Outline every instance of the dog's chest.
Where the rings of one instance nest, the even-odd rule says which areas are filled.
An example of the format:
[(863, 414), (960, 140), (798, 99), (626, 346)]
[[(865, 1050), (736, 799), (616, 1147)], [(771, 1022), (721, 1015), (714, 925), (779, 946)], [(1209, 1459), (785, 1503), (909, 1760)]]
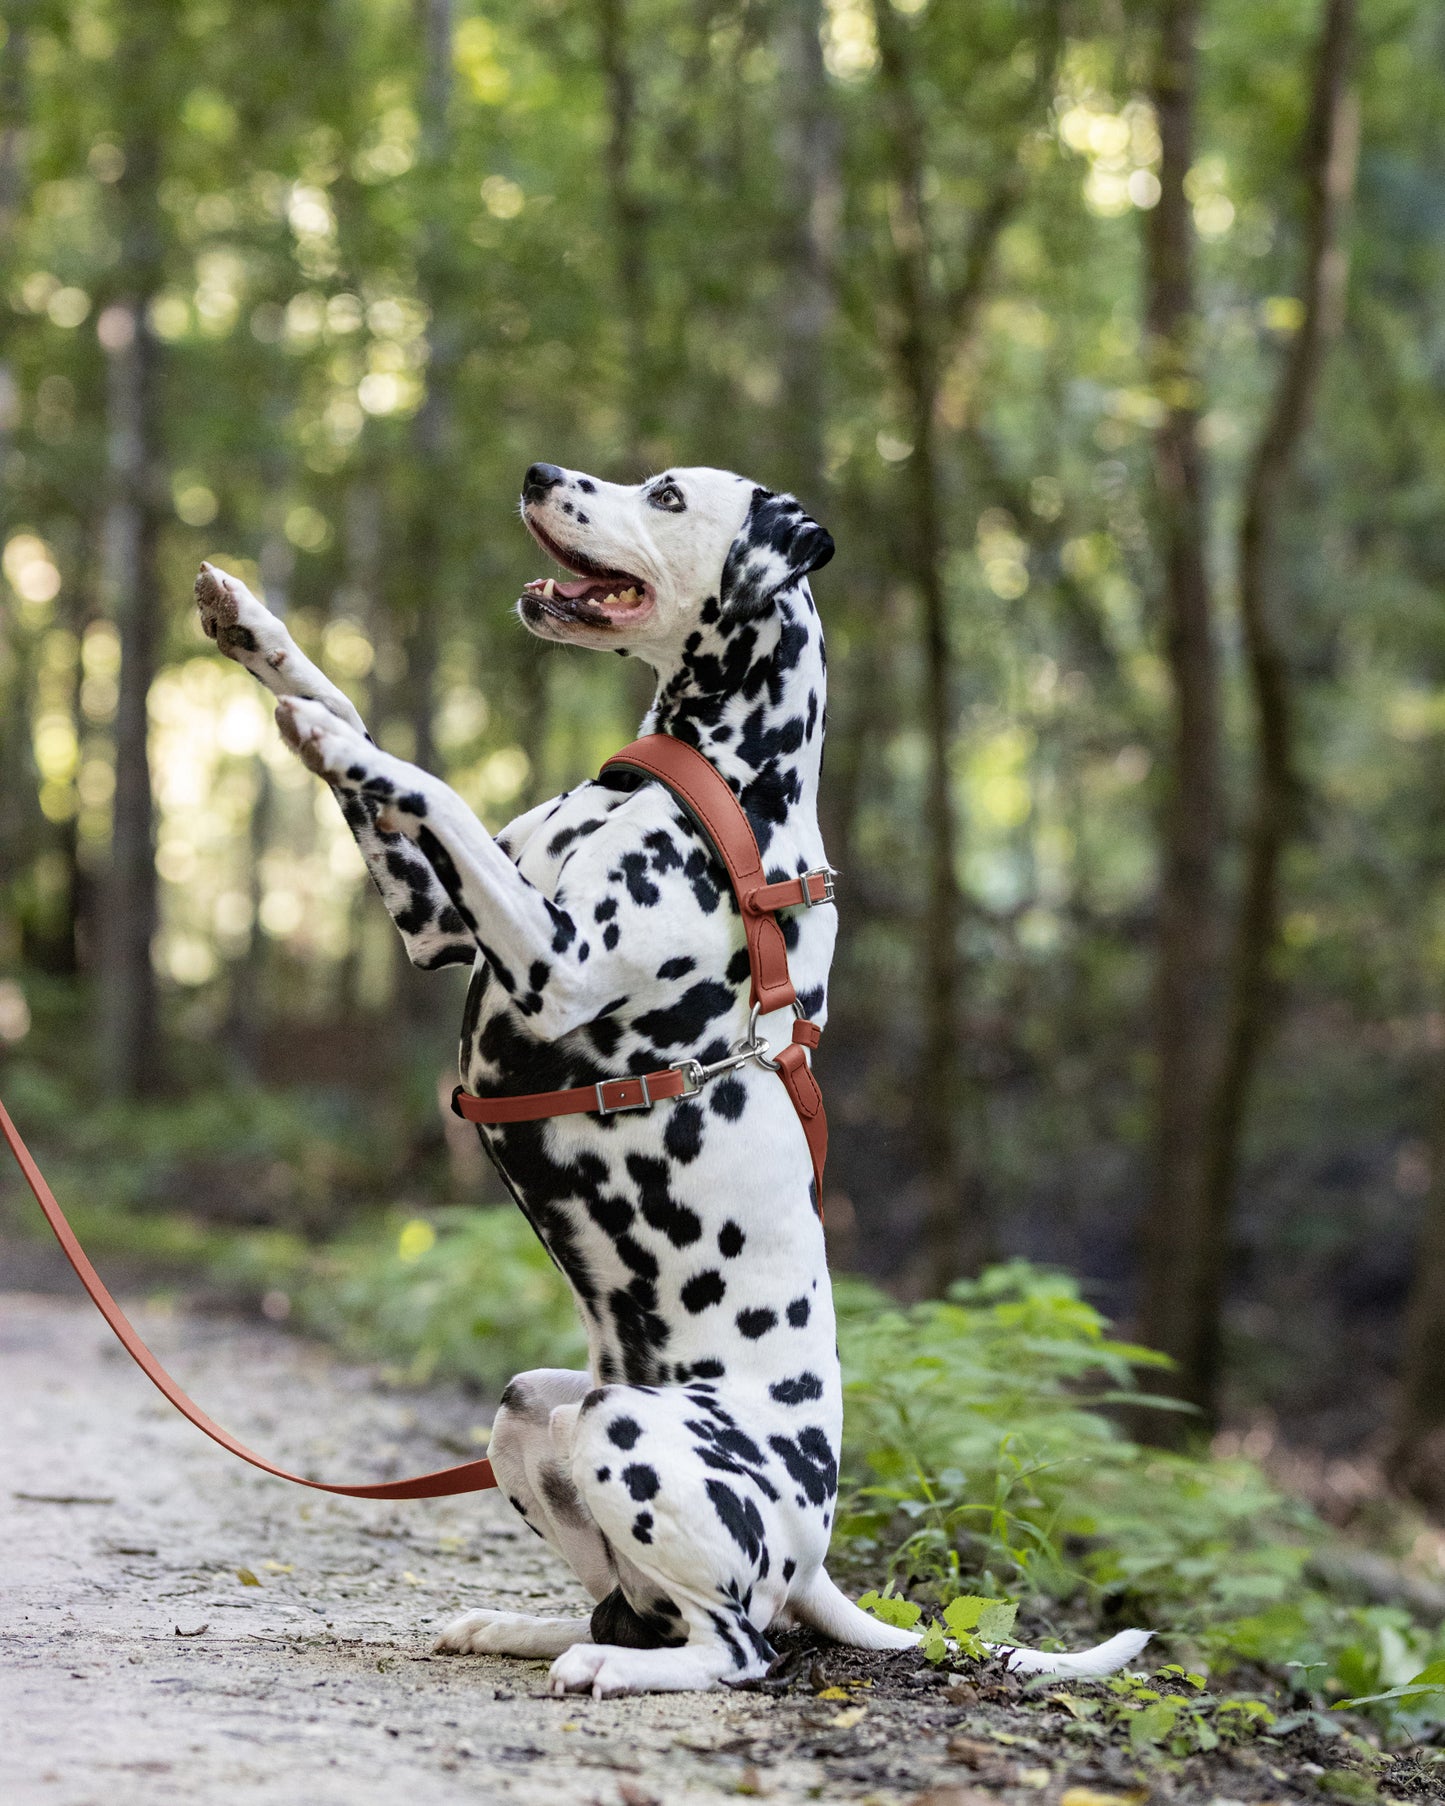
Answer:
[[(578, 1293), (601, 1377), (653, 1382), (775, 1365), (774, 1338), (801, 1361), (819, 1333), (811, 1281), (825, 1272), (819, 1226), (811, 1204), (807, 1144), (779, 1077), (752, 1064), (706, 1085), (697, 1095), (621, 1116), (574, 1115), (487, 1132), (491, 1147), (544, 1241)], [(535, 829), (517, 861), (525, 876), (564, 910), (609, 976), (610, 1003), (596, 1019), (551, 1043), (535, 1038), (501, 986), (480, 965), (473, 984), (463, 1065), (469, 1088), (494, 1094), (556, 1089), (728, 1054), (747, 1030), (750, 982), (742, 923), (721, 865), (666, 792), (652, 784), (629, 794), (591, 785), (571, 794)], [(834, 912), (824, 909), (784, 918), (791, 970), (807, 1015), (823, 1021)], [(769, 871), (793, 873), (822, 855), (777, 833), (767, 849)], [(775, 1036), (790, 1033), (786, 1013), (768, 1026)]]

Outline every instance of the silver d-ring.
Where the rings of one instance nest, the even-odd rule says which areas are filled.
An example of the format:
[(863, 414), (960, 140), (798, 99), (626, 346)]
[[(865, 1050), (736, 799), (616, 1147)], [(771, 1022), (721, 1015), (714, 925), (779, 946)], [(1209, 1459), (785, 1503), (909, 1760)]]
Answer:
[[(780, 1062), (770, 1056), (770, 1044), (761, 1040), (758, 1031), (758, 1023), (762, 1010), (761, 1003), (754, 1003), (750, 1013), (748, 1028), (748, 1046), (753, 1058), (762, 1066), (771, 1071), (780, 1071)], [(804, 1020), (804, 1012), (796, 997), (791, 1004), (796, 1019)]]

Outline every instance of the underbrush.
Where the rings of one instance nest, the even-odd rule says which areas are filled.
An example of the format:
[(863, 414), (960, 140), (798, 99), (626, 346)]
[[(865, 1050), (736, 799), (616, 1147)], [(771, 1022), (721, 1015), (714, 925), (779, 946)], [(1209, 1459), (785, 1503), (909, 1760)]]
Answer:
[[(1332, 1708), (1347, 1700), (1390, 1741), (1445, 1736), (1445, 1626), (1423, 1627), (1399, 1606), (1358, 1606), (1322, 1586), (1310, 1567), (1331, 1533), (1248, 1461), (1160, 1453), (1131, 1441), (1118, 1426), (1122, 1408), (1149, 1405), (1135, 1378), (1163, 1358), (1117, 1340), (1068, 1277), (1014, 1262), (954, 1288), (948, 1299), (901, 1308), (861, 1279), (835, 1283), (846, 1392), (845, 1444), (833, 1559), (854, 1583), (881, 1591), (883, 1607), (961, 1622), (980, 1600), (1017, 1603), (1030, 1641), (1129, 1624), (1155, 1629), (1160, 1660), (1211, 1676), (1271, 1677), (1278, 1722), (1339, 1726)], [(583, 1363), (585, 1348), (569, 1292), (516, 1209), (436, 1210), (426, 1193), (410, 1208), (319, 1241), (262, 1225), (226, 1226), (224, 1209), (194, 1210), (197, 1188), (229, 1182), (254, 1199), (257, 1183), (276, 1187), (279, 1219), (335, 1225), (337, 1204), (354, 1186), (374, 1194), (377, 1172), (397, 1159), (397, 1125), (359, 1115), (322, 1094), (282, 1109), (260, 1092), (124, 1111), (74, 1113), (66, 1091), (14, 1062), (5, 1095), (26, 1131), (67, 1151), (42, 1160), (90, 1250), (195, 1272), (390, 1368), (400, 1383), (459, 1378), (493, 1395), (516, 1370)], [(1119, 1698), (1086, 1717), (1172, 1742), (1215, 1734), (1202, 1706)]]

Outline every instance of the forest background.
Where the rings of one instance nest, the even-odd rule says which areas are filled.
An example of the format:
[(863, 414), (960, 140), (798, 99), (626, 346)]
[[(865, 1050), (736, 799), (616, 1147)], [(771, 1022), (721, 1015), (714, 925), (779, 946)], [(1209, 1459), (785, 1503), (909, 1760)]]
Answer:
[[(101, 1253), (211, 1269), (282, 1317), (314, 1252), (373, 1238), (398, 1280), (420, 1261), (444, 1291), (447, 1211), (500, 1201), (489, 1170), (443, 1109), (462, 998), (452, 977), (411, 972), (331, 799), (279, 744), (263, 693), (202, 638), (189, 595), (202, 556), (246, 577), (398, 752), (445, 774), (491, 826), (589, 772), (632, 733), (648, 697), (640, 669), (536, 644), (510, 606), (539, 563), (514, 515), (522, 471), (539, 458), (629, 481), (674, 462), (723, 464), (799, 494), (840, 548), (815, 585), (831, 651), (824, 831), (840, 878), (841, 939), (820, 1071), (834, 1126), (826, 1202), (833, 1264), (917, 1300), (1006, 1257), (1061, 1266), (1176, 1367), (1153, 1381), (1197, 1410), (1136, 1415), (1140, 1434), (1294, 1459), (1342, 1522), (1389, 1476), (1428, 1509), (1445, 1505), (1445, 122), (1445, 15), (1421, 0), (688, 0), (535, 0), (526, 5), (410, 0), (6, 0), (0, 62), (0, 1083)], [(468, 1282), (513, 1272), (493, 1246)], [(7, 1185), (6, 1235), (28, 1221)]]

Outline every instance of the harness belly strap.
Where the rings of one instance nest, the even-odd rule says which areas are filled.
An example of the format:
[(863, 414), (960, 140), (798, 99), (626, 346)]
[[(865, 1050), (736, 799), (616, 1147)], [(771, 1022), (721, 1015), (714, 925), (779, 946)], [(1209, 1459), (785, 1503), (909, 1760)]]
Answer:
[(456, 1088), (452, 1110), (473, 1123), (494, 1125), (578, 1113), (613, 1114), (692, 1094), (705, 1079), (754, 1058), (779, 1074), (804, 1130), (814, 1175), (815, 1206), (822, 1215), (822, 1185), (827, 1146), (827, 1124), (822, 1097), (805, 1052), (817, 1049), (821, 1035), (820, 1027), (799, 1015), (790, 1042), (775, 1056), (756, 1037), (757, 1015), (798, 1003), (789, 970), (786, 944), (776, 912), (784, 908), (817, 906), (834, 901), (833, 873), (826, 867), (768, 884), (756, 838), (740, 802), (714, 765), (701, 752), (667, 734), (653, 734), (637, 740), (605, 762), (602, 770), (629, 769), (663, 782), (708, 839), (728, 874), (743, 920), (750, 970), (752, 1015), (748, 1037), (729, 1058), (708, 1069), (693, 1061), (646, 1075), (631, 1076), (555, 1092), (483, 1098)]

